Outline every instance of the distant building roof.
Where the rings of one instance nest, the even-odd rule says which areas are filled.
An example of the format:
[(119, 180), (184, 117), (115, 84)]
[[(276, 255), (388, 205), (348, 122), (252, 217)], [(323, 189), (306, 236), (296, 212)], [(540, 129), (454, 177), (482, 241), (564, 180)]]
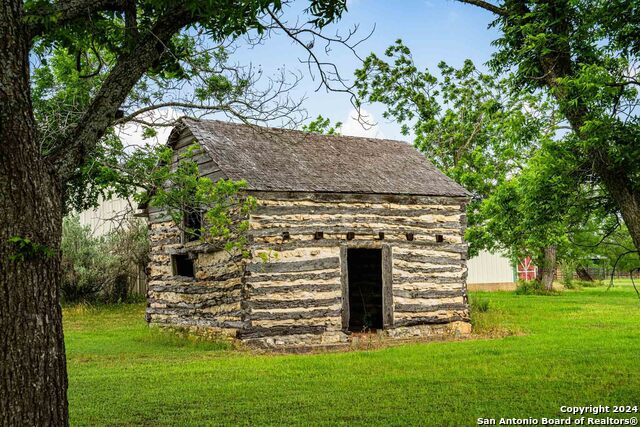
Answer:
[(395, 194), (441, 196), (469, 196), (467, 190), (439, 171), (420, 153), (407, 142), (359, 137), (314, 134), (298, 131), (216, 121), (183, 119), (169, 138), (169, 144), (174, 144), (187, 129), (218, 165), (228, 179), (245, 180), (250, 190), (273, 191), (357, 193), (372, 194)]

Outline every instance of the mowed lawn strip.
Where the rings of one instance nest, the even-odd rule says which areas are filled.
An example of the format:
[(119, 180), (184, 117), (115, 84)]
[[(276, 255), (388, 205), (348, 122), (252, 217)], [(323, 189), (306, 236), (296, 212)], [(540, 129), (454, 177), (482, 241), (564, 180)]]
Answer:
[(608, 291), (604, 287), (567, 291), (557, 296), (519, 296), (509, 292), (473, 293), (472, 297), (490, 301), (488, 312), (475, 314), (479, 332), (495, 330), (515, 332), (510, 337), (410, 344), (369, 351), (296, 355), (260, 355), (231, 349), (228, 344), (200, 342), (163, 333), (145, 326), (143, 305), (64, 309), (65, 329), (68, 358), (71, 425), (476, 425), (476, 418), (567, 416), (558, 412), (562, 405), (640, 405), (640, 305), (633, 289), (625, 283)]

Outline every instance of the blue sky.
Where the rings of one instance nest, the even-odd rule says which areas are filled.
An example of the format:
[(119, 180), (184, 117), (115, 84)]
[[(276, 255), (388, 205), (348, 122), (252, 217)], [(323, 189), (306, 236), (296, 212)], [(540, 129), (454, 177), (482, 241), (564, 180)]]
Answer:
[[(400, 38), (411, 50), (418, 68), (426, 68), (436, 75), (438, 63), (443, 60), (453, 66), (459, 66), (469, 57), (480, 69), (489, 60), (493, 49), (490, 43), (498, 37), (497, 30), (488, 28), (493, 16), (484, 10), (452, 0), (348, 0), (348, 10), (340, 21), (324, 29), (327, 33), (333, 35), (337, 31), (345, 35), (354, 25), (359, 24), (359, 33), (364, 37), (375, 27), (373, 35), (358, 47), (358, 54), (363, 58), (372, 52), (382, 55), (385, 49)], [(291, 96), (298, 98), (307, 97), (304, 106), (310, 118), (315, 118), (320, 114), (333, 120), (343, 122), (342, 133), (348, 135), (381, 137), (411, 142), (411, 137), (401, 135), (399, 126), (392, 122), (385, 121), (382, 116), (383, 109), (382, 105), (365, 105), (364, 109), (377, 124), (376, 128), (365, 130), (351, 117), (355, 114), (348, 95), (324, 90), (316, 91), (318, 84), (313, 81), (304, 65), (300, 64), (299, 59), (305, 57), (305, 50), (283, 34), (266, 40), (264, 44), (255, 48), (239, 47), (230, 60), (242, 65), (260, 66), (266, 75), (272, 75), (282, 68), (293, 71), (302, 71), (303, 79)], [(329, 55), (321, 58), (337, 65), (343, 77), (352, 79), (354, 70), (360, 67), (360, 61), (350, 52), (336, 47)], [(134, 125), (126, 125), (118, 131), (127, 144), (142, 144), (141, 128)], [(285, 18), (293, 22), (308, 4), (308, 0), (298, 0), (285, 12)], [(159, 128), (155, 142), (164, 143), (171, 128)], [(318, 53), (323, 52), (318, 42)]]
[[(358, 52), (363, 58), (372, 51), (380, 54), (399, 37), (412, 51), (414, 59), (419, 67), (428, 67), (433, 73), (441, 60), (458, 67), (467, 57), (480, 66), (488, 61), (493, 49), (490, 43), (498, 37), (498, 32), (487, 27), (493, 18), (490, 13), (473, 6), (463, 4), (450, 0), (353, 0), (348, 2), (348, 11), (338, 23), (325, 29), (330, 35), (336, 31), (344, 33), (355, 24), (360, 24), (360, 32), (364, 37), (375, 25), (375, 31), (369, 39), (359, 46)], [(301, 47), (292, 43), (286, 36), (271, 38), (262, 46), (256, 49), (238, 51), (234, 58), (240, 62), (261, 65), (265, 73), (270, 73), (280, 67), (293, 70), (298, 69), (304, 71), (304, 79), (300, 84), (295, 95), (300, 96), (306, 95), (305, 107), (310, 117), (316, 117), (319, 113), (336, 121), (346, 122), (342, 133), (375, 135), (395, 139), (407, 139), (400, 134), (399, 126), (384, 121), (381, 116), (383, 110), (380, 105), (368, 105), (364, 107), (378, 123), (377, 129), (365, 132), (355, 123), (347, 123), (352, 108), (347, 95), (338, 93), (315, 92), (318, 83), (313, 82), (305, 68), (298, 61), (305, 56)], [(355, 69), (359, 67), (359, 61), (350, 53), (337, 49), (325, 58), (337, 64), (343, 76), (352, 77)], [(297, 7), (305, 7), (309, 2), (300, 1), (285, 13), (288, 19), (295, 19)]]

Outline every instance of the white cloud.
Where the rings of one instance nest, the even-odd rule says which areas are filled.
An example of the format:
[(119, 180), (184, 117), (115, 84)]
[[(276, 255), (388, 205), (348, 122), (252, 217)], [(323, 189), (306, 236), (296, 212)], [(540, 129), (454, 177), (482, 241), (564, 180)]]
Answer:
[[(374, 138), (385, 138), (379, 127), (375, 118), (372, 114), (362, 108), (360, 112), (365, 125), (361, 124), (358, 120), (358, 114), (356, 110), (352, 109), (343, 124), (339, 132), (344, 135), (351, 136)], [(366, 124), (371, 123), (372, 125)]]

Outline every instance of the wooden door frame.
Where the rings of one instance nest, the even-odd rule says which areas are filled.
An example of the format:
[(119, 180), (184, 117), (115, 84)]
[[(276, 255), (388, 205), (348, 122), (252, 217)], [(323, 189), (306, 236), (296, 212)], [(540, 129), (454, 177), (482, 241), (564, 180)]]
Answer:
[(348, 258), (348, 249), (381, 249), (382, 300), (383, 322), (383, 329), (387, 329), (393, 327), (393, 295), (392, 272), (392, 247), (388, 244), (384, 244), (378, 247), (352, 245), (343, 244), (340, 247), (341, 284), (342, 292), (342, 307), (341, 314), (343, 331), (348, 331), (350, 318), (349, 293)]
[(392, 247), (388, 244), (382, 245), (382, 264), (381, 268), (382, 280), (382, 297), (383, 319), (383, 329), (390, 329), (393, 325), (393, 282), (392, 276), (393, 269), (392, 264)]

